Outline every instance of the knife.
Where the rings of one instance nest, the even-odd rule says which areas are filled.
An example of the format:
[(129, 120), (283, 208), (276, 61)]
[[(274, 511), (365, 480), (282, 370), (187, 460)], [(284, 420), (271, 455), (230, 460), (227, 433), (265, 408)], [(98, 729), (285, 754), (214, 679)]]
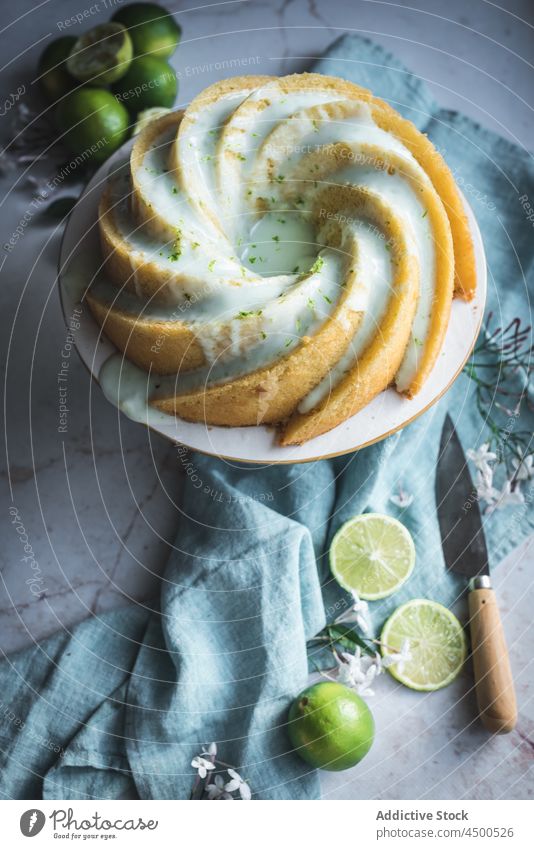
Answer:
[(469, 579), (469, 617), (476, 696), (480, 717), (487, 730), (496, 733), (508, 733), (515, 727), (517, 716), (516, 698), (506, 642), (495, 595), (491, 585), (486, 544), (476, 490), (473, 484), (461, 443), (450, 416), (446, 415), (442, 431), (436, 478), (436, 503), (444, 556), (447, 568)]

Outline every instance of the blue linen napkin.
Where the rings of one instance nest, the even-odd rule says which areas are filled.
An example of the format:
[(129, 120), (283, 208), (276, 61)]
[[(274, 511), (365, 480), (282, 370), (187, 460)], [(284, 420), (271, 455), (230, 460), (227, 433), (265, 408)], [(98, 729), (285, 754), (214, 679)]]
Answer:
[[(252, 786), (253, 798), (313, 798), (319, 794), (318, 775), (291, 753), (284, 727), (289, 703), (307, 681), (306, 641), (346, 606), (347, 598), (328, 575), (327, 551), (333, 533), (345, 519), (366, 509), (402, 517), (414, 536), (418, 557), (412, 577), (394, 598), (373, 604), (372, 619), (377, 629), (393, 607), (410, 597), (427, 596), (453, 605), (464, 584), (445, 572), (434, 506), (434, 470), (445, 410), (452, 411), (465, 447), (475, 447), (486, 439), (486, 426), (475, 409), (472, 383), (462, 375), (441, 402), (402, 432), (379, 444), (341, 458), (302, 465), (256, 468), (187, 453), (177, 446), (177, 455), (187, 474), (175, 546), (162, 582), (159, 613), (150, 615), (136, 605), (84, 622), (70, 633), (65, 632), (0, 663), (0, 795), (4, 798), (188, 798), (195, 777), (190, 762), (208, 742), (217, 741), (220, 759), (236, 767)], [(338, 40), (312, 70), (347, 78), (372, 89), (428, 133), (449, 163), (476, 213), (488, 255), (490, 306), (505, 323), (517, 315), (528, 323), (534, 240), (520, 197), (534, 198), (534, 170), (528, 154), (461, 115), (437, 108), (426, 86), (380, 46), (354, 35)], [(525, 483), (526, 503), (487, 516), (486, 529), (492, 566), (497, 564), (534, 526), (531, 506), (533, 486)], [(411, 506), (401, 510), (389, 498), (401, 487), (414, 497)], [(533, 430), (531, 418), (521, 426)]]

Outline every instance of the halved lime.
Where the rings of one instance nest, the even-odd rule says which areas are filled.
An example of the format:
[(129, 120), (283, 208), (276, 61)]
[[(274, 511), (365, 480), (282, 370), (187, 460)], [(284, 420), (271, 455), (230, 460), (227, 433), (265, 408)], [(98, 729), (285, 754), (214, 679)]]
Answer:
[(132, 42), (125, 27), (118, 23), (107, 23), (95, 27), (80, 37), (74, 45), (67, 60), (67, 69), (72, 76), (81, 81), (97, 85), (108, 85), (120, 79), (127, 71), (133, 55), (133, 47)]
[(355, 517), (344, 524), (335, 535), (330, 548), (330, 565), (332, 573), (339, 584), (346, 590), (357, 593), (363, 600), (376, 600), (388, 596), (400, 587), (410, 576), (415, 564), (415, 548), (412, 537), (406, 527), (393, 517), (380, 514), (368, 513)]
[(156, 4), (150, 3), (134, 3), (126, 6), (118, 10), (113, 16), (112, 20), (120, 23), (127, 27), (133, 43), (135, 54), (139, 56), (152, 55), (162, 58), (169, 58), (177, 47), (181, 34), (181, 29), (175, 19), (167, 10)]
[(395, 610), (385, 624), (380, 638), (382, 655), (388, 655), (400, 652), (405, 640), (409, 641), (409, 659), (400, 664), (394, 664), (388, 667), (388, 671), (400, 682), (410, 688), (422, 691), (433, 691), (446, 686), (458, 675), (465, 661), (467, 650), (465, 633), (460, 623), (451, 611), (439, 603), (425, 599), (416, 599), (406, 603)]

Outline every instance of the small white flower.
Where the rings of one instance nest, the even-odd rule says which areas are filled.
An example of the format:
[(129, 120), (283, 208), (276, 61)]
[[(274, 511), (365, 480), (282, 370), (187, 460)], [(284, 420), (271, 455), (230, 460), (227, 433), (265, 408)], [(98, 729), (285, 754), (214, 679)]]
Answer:
[(206, 749), (201, 752), (201, 756), (208, 757), (214, 759), (217, 754), (217, 746), (215, 742), (211, 742)]
[(488, 506), (485, 512), (489, 514), (497, 510), (511, 505), (524, 503), (525, 499), (518, 485), (516, 485), (513, 491), (511, 481), (507, 480), (504, 484), (502, 490), (496, 493), (495, 499)]
[(392, 494), (389, 499), (391, 502), (401, 509), (408, 508), (413, 502), (414, 496), (405, 491), (400, 485), (398, 494)]
[(210, 761), (201, 756), (195, 756), (191, 762), (191, 766), (198, 770), (198, 776), (203, 780), (206, 776), (208, 771), (215, 769), (215, 765)]
[(466, 454), (467, 458), (473, 462), (476, 468), (482, 471), (492, 462), (497, 459), (497, 455), (489, 450), (489, 443), (485, 443), (478, 449), (467, 449)]
[(372, 690), (370, 686), (373, 682), (378, 673), (378, 667), (373, 664), (368, 669), (366, 673), (364, 681), (356, 687), (356, 691), (359, 696), (364, 697), (374, 696), (374, 690)]
[(335, 657), (338, 663), (338, 681), (348, 687), (355, 688), (365, 681), (365, 673), (362, 667), (361, 649), (357, 647), (353, 655), (343, 651), (340, 658)]
[(483, 465), (477, 468), (477, 481), (483, 483), (487, 488), (491, 487), (493, 483), (494, 471), (493, 467), (488, 464), (487, 465)]
[(468, 449), (466, 455), (474, 464), (478, 472), (476, 485), (478, 498), (489, 503), (495, 498), (495, 492), (492, 487), (493, 477), (493, 469), (491, 465), (497, 458), (496, 454), (489, 450), (489, 444), (485, 443), (478, 449)]
[(476, 490), (478, 499), (491, 505), (499, 496), (499, 491), (493, 487), (493, 473), (489, 466), (486, 472), (479, 471), (476, 480)]
[(338, 663), (338, 673), (337, 680), (341, 683), (356, 691), (361, 696), (370, 696), (374, 694), (370, 687), (375, 678), (380, 672), (381, 668), (381, 664), (377, 661), (376, 657), (362, 656), (360, 648), (358, 646), (353, 655), (343, 651), (340, 658), (336, 658)]
[(206, 791), (209, 800), (233, 800), (233, 796), (225, 790), (225, 783), (222, 775), (218, 774), (214, 776), (214, 781), (207, 786)]
[(244, 781), (236, 770), (229, 768), (227, 771), (231, 780), (227, 782), (224, 789), (229, 793), (238, 790), (242, 800), (251, 800), (251, 790), (248, 784)]
[(355, 623), (365, 633), (369, 633), (371, 629), (370, 626), (367, 602), (360, 600), (359, 596), (353, 591), (353, 605), (346, 611), (336, 618), (335, 624), (346, 624)]
[(383, 666), (382, 661), (382, 657), (380, 653), (376, 652), (374, 656), (371, 661), (371, 663), (375, 665), (377, 672), (376, 670), (376, 675), (378, 675), (382, 672)]
[(410, 643), (409, 639), (406, 639), (402, 642), (400, 651), (396, 653), (395, 652), (386, 655), (382, 657), (382, 666), (387, 669), (391, 666), (396, 665), (399, 673), (402, 673), (404, 668), (405, 663), (411, 660)]
[(512, 458), (512, 464), (515, 470), (515, 475), (516, 480), (521, 481), (528, 480), (534, 476), (534, 454), (524, 456), (521, 460), (518, 458)]

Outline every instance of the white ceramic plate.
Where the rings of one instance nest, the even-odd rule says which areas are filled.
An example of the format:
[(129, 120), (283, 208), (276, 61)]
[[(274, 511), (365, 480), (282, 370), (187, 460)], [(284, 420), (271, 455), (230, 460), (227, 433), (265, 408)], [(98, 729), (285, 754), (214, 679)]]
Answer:
[[(480, 329), (486, 296), (486, 263), (481, 235), (472, 211), (464, 199), (475, 247), (477, 271), (477, 291), (475, 299), (469, 304), (459, 300), (453, 301), (451, 317), (442, 352), (429, 378), (418, 395), (412, 400), (405, 399), (392, 389), (384, 391), (360, 412), (330, 432), (299, 446), (283, 447), (277, 445), (275, 430), (265, 426), (238, 428), (215, 427), (186, 422), (169, 416), (165, 422), (151, 427), (163, 436), (202, 452), (230, 459), (261, 463), (279, 463), (304, 462), (347, 453), (380, 440), (400, 429), (420, 415), (439, 399), (457, 377), (470, 354)], [(97, 225), (97, 209), (102, 188), (109, 170), (128, 151), (126, 146), (96, 173), (73, 210), (67, 224), (60, 251), (59, 280), (62, 308), (67, 322), (75, 315), (80, 324), (74, 335), (79, 355), (97, 382), (101, 366), (117, 349), (102, 335), (88, 308), (84, 307), (81, 316), (73, 312), (79, 304), (75, 291), (66, 285), (64, 271), (74, 259), (90, 280), (101, 264)]]

